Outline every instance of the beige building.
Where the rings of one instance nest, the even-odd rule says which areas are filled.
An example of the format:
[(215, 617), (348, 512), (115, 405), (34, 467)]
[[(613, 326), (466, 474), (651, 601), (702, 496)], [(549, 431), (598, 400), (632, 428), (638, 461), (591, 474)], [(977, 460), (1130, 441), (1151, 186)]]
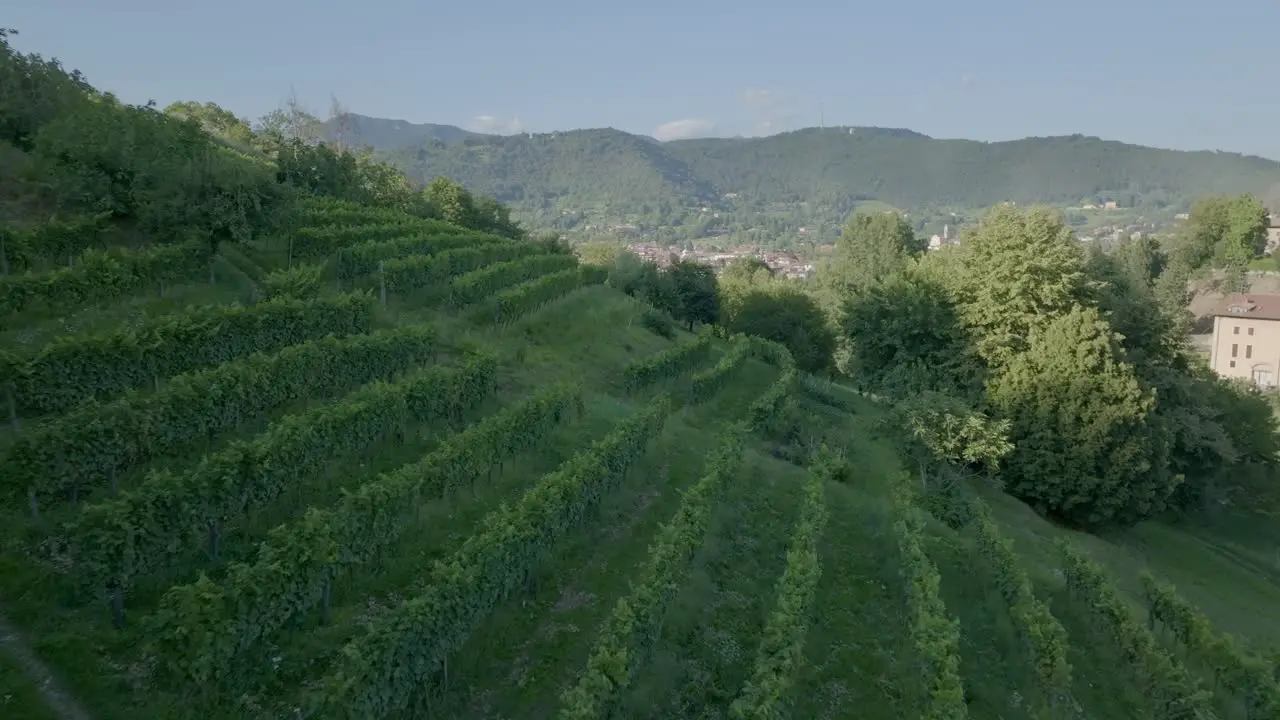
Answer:
[(1266, 252), (1271, 253), (1280, 247), (1280, 213), (1269, 215), (1268, 238), (1266, 248)]
[(1214, 313), (1214, 326), (1211, 349), (1210, 367), (1222, 377), (1247, 379), (1261, 387), (1275, 387), (1277, 383), (1277, 372), (1280, 367), (1280, 294), (1238, 293), (1228, 296)]

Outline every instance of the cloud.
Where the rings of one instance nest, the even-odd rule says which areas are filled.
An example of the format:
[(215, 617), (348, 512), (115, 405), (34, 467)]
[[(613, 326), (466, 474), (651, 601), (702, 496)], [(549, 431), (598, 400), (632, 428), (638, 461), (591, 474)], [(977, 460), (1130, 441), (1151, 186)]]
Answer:
[(500, 118), (485, 114), (474, 117), (465, 129), (475, 132), (488, 134), (505, 135), (515, 134), (523, 132), (523, 127), (519, 117), (513, 117), (509, 119)]
[(662, 141), (691, 138), (706, 135), (713, 127), (713, 123), (707, 120), (696, 118), (686, 118), (665, 123), (654, 129), (653, 136), (658, 140)]
[(757, 136), (772, 134), (786, 130), (798, 115), (788, 98), (778, 91), (767, 89), (748, 87), (741, 92), (741, 100), (750, 115), (751, 130), (749, 134)]

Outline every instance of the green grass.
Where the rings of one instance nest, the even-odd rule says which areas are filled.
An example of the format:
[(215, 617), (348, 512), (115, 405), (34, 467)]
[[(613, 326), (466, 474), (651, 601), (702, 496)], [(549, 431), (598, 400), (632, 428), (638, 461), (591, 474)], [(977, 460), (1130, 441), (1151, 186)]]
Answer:
[[(602, 285), (578, 291), (502, 328), (475, 324), (419, 297), (392, 297), (377, 321), (380, 327), (427, 321), (439, 327), (446, 347), (440, 362), (454, 364), (464, 348), (483, 348), (499, 357), (498, 391), (465, 418), (471, 423), (547, 384), (571, 381), (585, 388), (583, 413), (493, 475), (447, 500), (424, 503), (418, 525), (402, 537), (379, 566), (346, 575), (335, 584), (330, 623), (310, 617), (274, 635), (239, 662), (253, 679), (243, 695), (198, 712), (209, 718), (286, 718), (364, 625), (414, 594), (432, 565), (469, 537), (488, 512), (519, 495), (663, 390), (678, 402), (661, 436), (580, 531), (573, 532), (538, 564), (529, 590), (504, 599), (450, 661), (448, 686), (432, 697), (433, 718), (554, 718), (562, 692), (579, 678), (603, 620), (626, 594), (657, 530), (678, 508), (682, 491), (698, 480), (723, 423), (743, 418), (747, 408), (778, 376), (778, 369), (751, 359), (724, 390), (702, 405), (687, 405), (688, 376), (632, 394), (623, 389), (620, 372), (629, 361), (691, 338), (682, 330), (670, 341), (643, 328), (643, 304)], [(831, 405), (797, 391), (799, 437), (842, 449), (853, 465), (848, 482), (827, 482), (828, 523), (819, 543), (822, 572), (796, 677), (783, 702), (792, 717), (893, 719), (911, 716), (921, 687), (907, 620), (887, 489), (904, 467), (892, 439), (887, 410), (839, 383), (830, 387)], [(69, 558), (55, 528), (77, 509), (49, 510), (53, 532), (30, 529), (24, 502), (10, 503), (0, 518), (0, 612), (22, 628), (32, 647), (97, 718), (191, 718), (191, 697), (157, 680), (143, 621), (167, 586), (192, 581), (201, 570), (217, 581), (229, 559), (249, 559), (270, 528), (335, 501), (341, 492), (424, 456), (454, 429), (439, 421), (408, 429), (405, 442), (377, 442), (256, 512), (224, 537), (221, 563), (196, 550), (175, 571), (152, 578), (129, 597), (126, 629), (112, 629), (105, 602), (77, 597), (66, 580)], [(1054, 538), (1069, 536), (1105, 565), (1138, 607), (1138, 573), (1145, 568), (1174, 583), (1220, 627), (1261, 648), (1280, 647), (1280, 523), (1265, 515), (1228, 507), (1215, 519), (1179, 525), (1153, 521), (1100, 537), (1058, 528), (992, 487), (978, 486), (1045, 600), (1070, 634), (1078, 716), (1109, 720), (1144, 716), (1144, 696), (1120, 669), (1124, 662), (1062, 586)], [(665, 617), (651, 656), (640, 659), (634, 683), (620, 694), (619, 717), (723, 718), (751, 672), (798, 508), (805, 468), (782, 459), (789, 444), (754, 433), (740, 472), (716, 502), (709, 531)], [(961, 625), (961, 666), (972, 718), (1030, 718), (1033, 667), (969, 532), (933, 522), (926, 547), (942, 575), (942, 598)], [(218, 273), (215, 284), (197, 283), (56, 318), (29, 316), (0, 332), (0, 348), (30, 353), (55, 336), (81, 333), (202, 302), (252, 301), (255, 278), (280, 260), (249, 247)], [(0, 718), (48, 718), (30, 684), (0, 652)], [(328, 399), (314, 397), (153, 463), (181, 470), (227, 442), (259, 432), (271, 421)], [(706, 368), (724, 354), (727, 343), (716, 341)], [(144, 467), (120, 481), (136, 482)]]

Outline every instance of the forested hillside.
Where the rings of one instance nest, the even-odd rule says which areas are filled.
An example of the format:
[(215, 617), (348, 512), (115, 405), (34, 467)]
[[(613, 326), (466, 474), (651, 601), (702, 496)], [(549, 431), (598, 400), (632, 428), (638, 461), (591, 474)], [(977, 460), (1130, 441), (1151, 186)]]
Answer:
[(635, 225), (624, 233), (648, 233), (670, 238), (734, 234), (742, 238), (810, 226), (817, 236), (831, 240), (860, 201), (876, 200), (912, 213), (923, 231), (932, 211), (971, 211), (1007, 201), (1065, 206), (1113, 201), (1155, 220), (1168, 221), (1202, 194), (1264, 193), (1280, 181), (1280, 163), (1242, 154), (1162, 150), (1080, 136), (1037, 138), (995, 143), (933, 139), (914, 132), (873, 128), (813, 128), (762, 138), (680, 140), (662, 143), (613, 130), (583, 130), (507, 137), (477, 136), (460, 143), (407, 145), (373, 143), (390, 161), (421, 182), (442, 174), (511, 204), (517, 216), (536, 226), (600, 235), (617, 225)]
[[(816, 283), (793, 282), (752, 261), (717, 273), (688, 259), (663, 269), (625, 253), (584, 263), (560, 240), (533, 240), (496, 199), (441, 176), (423, 187), (359, 150), (349, 124), (324, 143), (322, 122), (293, 103), (251, 125), (209, 101), (131, 107), (39, 55), (20, 53), (0, 34), (0, 715), (3, 719), (379, 720), (385, 718), (732, 719), (1274, 719), (1280, 716), (1280, 566), (1275, 565), (1278, 433), (1266, 396), (1210, 375), (1181, 344), (1186, 273), (1218, 260), (1238, 268), (1258, 255), (1261, 206), (1251, 197), (1200, 200), (1183, 243), (1167, 254), (1147, 238), (1086, 254), (1056, 212), (1003, 205), (986, 214), (964, 246), (924, 255), (909, 221), (888, 212), (854, 216)], [(654, 178), (703, 192), (659, 143), (612, 133), (613, 153), (654, 154)]]

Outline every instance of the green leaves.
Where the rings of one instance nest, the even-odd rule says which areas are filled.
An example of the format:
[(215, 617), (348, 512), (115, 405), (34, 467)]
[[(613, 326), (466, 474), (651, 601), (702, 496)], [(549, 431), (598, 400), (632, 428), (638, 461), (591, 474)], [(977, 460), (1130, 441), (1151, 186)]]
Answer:
[(658, 636), (663, 615), (680, 587), (689, 561), (702, 542), (719, 492), (736, 474), (740, 465), (747, 426), (738, 422), (722, 431), (718, 448), (707, 464), (705, 474), (683, 497), (674, 517), (660, 528), (629, 594), (619, 601), (607, 619), (588, 659), (586, 671), (580, 680), (563, 694), (560, 718), (564, 720), (589, 720), (609, 717), (619, 689), (627, 686), (641, 667)]
[(488, 244), (512, 244), (499, 237), (477, 233), (459, 234), (456, 228), (448, 227), (446, 232), (438, 230), (382, 241), (364, 243), (339, 249), (331, 262), (336, 266), (338, 278), (345, 280), (354, 279), (377, 271), (379, 261), (409, 256), (428, 256), (451, 250), (468, 248)]

